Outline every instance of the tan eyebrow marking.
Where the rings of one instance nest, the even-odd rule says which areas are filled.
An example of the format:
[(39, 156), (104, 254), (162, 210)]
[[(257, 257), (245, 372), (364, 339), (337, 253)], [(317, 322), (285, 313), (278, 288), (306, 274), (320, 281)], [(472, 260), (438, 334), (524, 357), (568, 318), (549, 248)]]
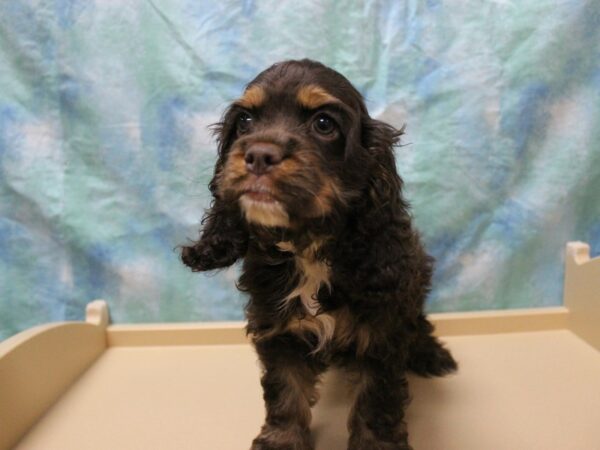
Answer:
[(340, 100), (329, 93), (323, 88), (313, 84), (311, 84), (300, 88), (297, 93), (297, 100), (300, 105), (308, 109), (315, 109), (325, 104), (336, 103), (340, 103)]
[(254, 85), (247, 88), (241, 98), (236, 101), (236, 104), (244, 108), (251, 109), (260, 107), (264, 102), (266, 98), (266, 94), (264, 90), (260, 85)]

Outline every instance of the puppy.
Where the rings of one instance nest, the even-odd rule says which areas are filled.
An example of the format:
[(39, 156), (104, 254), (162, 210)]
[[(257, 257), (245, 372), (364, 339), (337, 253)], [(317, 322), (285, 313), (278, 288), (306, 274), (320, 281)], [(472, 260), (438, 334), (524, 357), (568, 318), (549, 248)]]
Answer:
[(226, 267), (243, 258), (239, 288), (250, 295), (246, 310), (248, 331), (261, 362), (266, 421), (252, 445), (251, 450), (306, 450), (314, 448), (310, 434), (311, 408), (317, 400), (316, 382), (329, 365), (340, 366), (360, 374), (356, 400), (348, 420), (350, 436), (348, 446), (351, 450), (410, 449), (404, 415), (409, 396), (406, 374), (408, 370), (422, 376), (442, 376), (457, 369), (451, 354), (432, 335), (433, 327), (424, 315), (423, 304), (430, 287), (433, 260), (424, 250), (402, 195), (402, 181), (397, 172), (393, 149), (403, 132), (370, 117), (360, 94), (344, 76), (316, 61), (285, 61), (269, 67), (250, 82), (242, 96), (229, 107), (215, 129), (218, 137), (218, 157), (210, 188), (214, 200), (204, 219), (200, 239), (182, 250), (182, 261), (196, 272)]

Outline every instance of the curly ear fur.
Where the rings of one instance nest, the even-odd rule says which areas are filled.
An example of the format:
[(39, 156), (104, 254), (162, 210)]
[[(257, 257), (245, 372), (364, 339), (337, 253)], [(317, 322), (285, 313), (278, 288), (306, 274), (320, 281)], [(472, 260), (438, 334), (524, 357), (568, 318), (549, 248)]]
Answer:
[(407, 210), (407, 205), (404, 201), (401, 195), (401, 191), (403, 182), (397, 172), (394, 154), (394, 148), (399, 142), (401, 137), (404, 133), (404, 126), (399, 131), (390, 125), (380, 121), (368, 118), (363, 125), (363, 144), (372, 158), (372, 168), (369, 181), (370, 189), (370, 194), (375, 203), (375, 206), (381, 208), (394, 208), (398, 207), (403, 210)]
[(232, 110), (227, 110), (221, 121), (213, 126), (213, 132), (217, 136), (218, 150), (218, 158), (213, 177), (208, 186), (214, 198), (210, 208), (205, 214), (202, 220), (203, 226), (200, 239), (190, 246), (184, 246), (181, 250), (181, 261), (195, 271), (207, 271), (227, 267), (233, 264), (246, 254), (248, 243), (248, 230), (238, 205), (227, 202), (220, 198), (218, 191), (219, 176), (222, 169), (231, 143), (233, 130), (229, 118)]
[[(393, 149), (405, 129), (398, 130), (387, 124), (367, 117), (363, 122), (361, 141), (363, 153), (368, 155), (370, 161), (363, 166), (369, 167), (368, 174), (362, 197), (355, 206), (352, 219), (343, 235), (338, 238), (339, 277), (347, 287), (347, 295), (355, 303), (360, 314), (381, 315), (381, 320), (386, 321), (394, 313), (387, 308), (388, 304), (395, 308), (409, 309), (414, 312), (421, 308), (429, 288), (433, 261), (426, 253), (421, 245), (419, 236), (412, 226), (408, 203), (402, 197), (402, 180), (397, 172)], [(406, 299), (402, 302), (397, 302), (398, 292)], [(358, 298), (352, 292), (362, 292)], [(408, 318), (416, 314), (406, 314)]]

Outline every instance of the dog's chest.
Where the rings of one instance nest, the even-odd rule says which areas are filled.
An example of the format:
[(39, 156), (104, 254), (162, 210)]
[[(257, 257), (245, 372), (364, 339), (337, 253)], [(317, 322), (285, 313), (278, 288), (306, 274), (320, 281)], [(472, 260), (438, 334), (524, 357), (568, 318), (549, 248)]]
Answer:
[(281, 329), (300, 335), (311, 334), (317, 338), (317, 342), (313, 351), (318, 352), (326, 348), (329, 344), (333, 344), (340, 348), (347, 348), (354, 343), (357, 353), (362, 354), (367, 350), (370, 340), (370, 334), (368, 328), (356, 322), (348, 308), (337, 308), (333, 310), (321, 311), (317, 295), (320, 288), (324, 286), (332, 292), (330, 264), (317, 256), (321, 243), (316, 242), (299, 253), (290, 242), (280, 242), (277, 246), (282, 251), (293, 253), (297, 272), (297, 286), (282, 300), (281, 307), (284, 310), (295, 305), (296, 299), (300, 299), (306, 314), (302, 314), (291, 316)]
[(321, 245), (319, 242), (315, 242), (301, 252), (297, 252), (292, 244), (288, 242), (281, 242), (277, 245), (280, 250), (293, 253), (298, 277), (298, 282), (296, 286), (283, 300), (283, 307), (287, 307), (295, 298), (299, 298), (304, 308), (310, 315), (315, 316), (320, 307), (317, 295), (320, 288), (324, 285), (331, 289), (330, 280), (330, 268), (326, 261), (321, 260), (317, 258), (317, 252)]

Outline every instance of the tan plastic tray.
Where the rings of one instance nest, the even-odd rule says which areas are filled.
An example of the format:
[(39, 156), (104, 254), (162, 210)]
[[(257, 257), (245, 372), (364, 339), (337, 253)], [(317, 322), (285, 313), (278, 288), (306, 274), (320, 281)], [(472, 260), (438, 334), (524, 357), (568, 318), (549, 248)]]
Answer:
[[(38, 450), (189, 449), (226, 450), (248, 449), (264, 418), (257, 359), (239, 323), (131, 325), (109, 325), (106, 302), (96, 301), (88, 305), (86, 322), (43, 325), (19, 334), (0, 343), (0, 449)], [(570, 242), (566, 249), (565, 307), (525, 310), (431, 315), (438, 334), (447, 343), (460, 363), (459, 374), (443, 379), (409, 379), (413, 400), (406, 418), (415, 450), (600, 450), (600, 258), (590, 260), (587, 244)], [(343, 373), (331, 371), (323, 379), (321, 400), (313, 410), (313, 428), (317, 450), (344, 450), (347, 436), (346, 417), (352, 398), (352, 386)]]

